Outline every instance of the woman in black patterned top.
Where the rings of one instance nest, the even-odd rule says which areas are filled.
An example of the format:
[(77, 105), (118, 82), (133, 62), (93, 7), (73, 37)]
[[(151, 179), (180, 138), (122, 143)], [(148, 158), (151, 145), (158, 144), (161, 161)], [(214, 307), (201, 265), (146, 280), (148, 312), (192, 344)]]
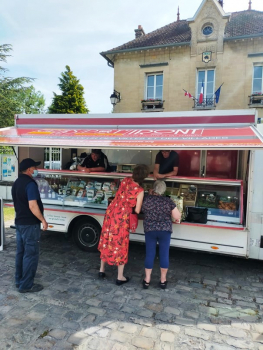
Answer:
[(160, 279), (160, 288), (165, 289), (167, 285), (166, 277), (169, 265), (169, 255), (170, 241), (172, 230), (172, 223), (171, 216), (176, 220), (180, 219), (181, 215), (174, 202), (169, 197), (162, 196), (166, 190), (166, 185), (164, 181), (158, 180), (154, 184), (153, 193), (147, 196), (144, 201), (142, 206), (142, 210), (145, 216), (144, 225), (146, 249), (145, 268), (145, 278), (143, 281), (143, 286), (146, 290), (149, 286), (156, 252), (157, 241), (159, 244), (159, 254), (161, 278)]

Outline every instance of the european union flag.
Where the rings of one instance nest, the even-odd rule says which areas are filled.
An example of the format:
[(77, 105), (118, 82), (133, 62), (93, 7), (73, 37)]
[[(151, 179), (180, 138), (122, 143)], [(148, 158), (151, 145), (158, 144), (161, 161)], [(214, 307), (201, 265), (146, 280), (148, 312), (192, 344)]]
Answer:
[(216, 91), (214, 94), (215, 94), (215, 102), (218, 103), (219, 101), (220, 94), (221, 90), (221, 85)]

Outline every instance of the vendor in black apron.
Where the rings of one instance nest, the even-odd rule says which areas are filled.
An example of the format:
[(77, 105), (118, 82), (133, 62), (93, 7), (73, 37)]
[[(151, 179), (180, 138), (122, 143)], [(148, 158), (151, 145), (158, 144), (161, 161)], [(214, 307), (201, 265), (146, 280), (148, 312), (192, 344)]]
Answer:
[(179, 160), (179, 156), (175, 151), (165, 150), (160, 150), (156, 156), (154, 170), (153, 174), (155, 179), (161, 179), (172, 176), (176, 176), (178, 172)]

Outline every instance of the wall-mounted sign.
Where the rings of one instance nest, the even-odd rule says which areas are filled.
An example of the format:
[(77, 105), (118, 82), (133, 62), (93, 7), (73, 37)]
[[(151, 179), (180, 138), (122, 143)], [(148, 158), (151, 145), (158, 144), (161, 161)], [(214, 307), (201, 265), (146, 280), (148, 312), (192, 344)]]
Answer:
[(207, 62), (211, 61), (212, 56), (212, 52), (210, 51), (205, 51), (207, 52), (203, 52), (202, 55), (202, 61), (206, 63), (209, 63)]

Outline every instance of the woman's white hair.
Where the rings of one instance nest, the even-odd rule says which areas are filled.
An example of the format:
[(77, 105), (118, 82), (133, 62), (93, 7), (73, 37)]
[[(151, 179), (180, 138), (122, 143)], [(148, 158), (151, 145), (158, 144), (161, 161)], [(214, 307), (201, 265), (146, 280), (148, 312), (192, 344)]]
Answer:
[(153, 188), (154, 192), (160, 195), (162, 195), (166, 190), (166, 186), (165, 182), (161, 180), (158, 180), (154, 182)]

